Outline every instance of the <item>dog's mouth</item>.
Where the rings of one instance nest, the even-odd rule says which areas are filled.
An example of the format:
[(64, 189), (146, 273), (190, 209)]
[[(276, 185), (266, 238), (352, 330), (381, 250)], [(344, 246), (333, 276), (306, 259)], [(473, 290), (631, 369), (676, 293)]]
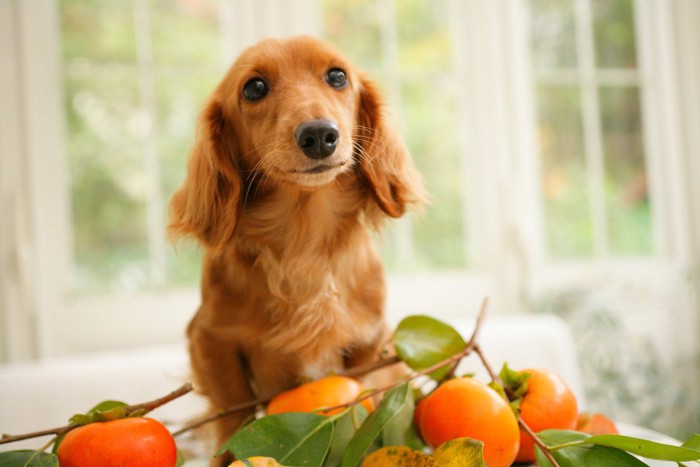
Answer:
[(344, 161), (336, 164), (320, 164), (313, 166), (309, 168), (301, 169), (294, 169), (290, 170), (290, 173), (295, 174), (318, 174), (326, 172), (337, 169), (340, 169), (346, 165), (348, 161)]

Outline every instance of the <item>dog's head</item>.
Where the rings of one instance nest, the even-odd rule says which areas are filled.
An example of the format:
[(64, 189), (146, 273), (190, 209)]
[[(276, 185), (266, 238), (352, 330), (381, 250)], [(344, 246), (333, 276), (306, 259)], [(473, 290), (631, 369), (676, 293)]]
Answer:
[(290, 184), (306, 191), (332, 183), (342, 173), (355, 174), (382, 210), (389, 216), (400, 217), (409, 203), (419, 202), (421, 189), (405, 146), (387, 124), (377, 86), (330, 45), (309, 37), (298, 37), (290, 40), (266, 40), (244, 51), (229, 70), (211, 97), (200, 117), (195, 147), (190, 157), (187, 178), (171, 201), (171, 231), (177, 235), (193, 234), (207, 246), (221, 246), (230, 239), (243, 209), (243, 199), (251, 184)]

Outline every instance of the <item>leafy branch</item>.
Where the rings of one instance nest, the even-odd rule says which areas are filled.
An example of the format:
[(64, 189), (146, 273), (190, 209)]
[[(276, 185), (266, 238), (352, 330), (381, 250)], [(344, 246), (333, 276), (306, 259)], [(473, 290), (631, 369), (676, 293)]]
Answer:
[[(403, 361), (413, 370), (392, 383), (364, 393), (351, 402), (321, 409), (311, 414), (289, 413), (262, 417), (243, 428), (223, 446), (220, 452), (231, 451), (239, 458), (255, 455), (267, 455), (281, 461), (310, 461), (308, 465), (354, 467), (377, 445), (404, 447), (403, 453), (419, 453), (423, 443), (416, 433), (413, 421), (415, 406), (410, 383), (421, 377), (429, 377), (439, 384), (453, 376), (461, 360), (472, 354), (476, 354), (496, 386), (500, 386), (508, 399), (514, 401), (522, 393), (509, 387), (507, 373), (497, 374), (486, 357), (479, 343), (479, 336), (487, 313), (488, 299), (482, 303), (470, 340), (465, 341), (458, 332), (446, 324), (429, 317), (407, 317), (397, 328), (393, 342), (397, 355), (383, 358), (371, 364), (347, 370), (342, 375), (355, 378)], [(519, 427), (533, 438), (536, 448), (537, 462), (544, 467), (561, 465), (632, 466), (644, 465), (633, 455), (679, 462), (700, 460), (700, 435), (696, 435), (679, 447), (617, 435), (590, 436), (580, 432), (560, 430), (545, 430), (535, 434), (518, 415)], [(58, 440), (60, 436), (83, 424), (131, 416), (140, 416), (192, 391), (195, 385), (188, 383), (169, 394), (142, 404), (128, 405), (112, 401), (101, 403), (87, 414), (73, 416), (69, 425), (20, 435), (3, 435), (0, 439), (1, 444), (49, 435), (55, 436), (43, 449), (29, 452), (0, 453), (7, 460), (10, 456), (47, 455), (42, 452)], [(197, 420), (172, 433), (176, 436), (237, 412), (266, 404), (270, 400), (256, 399), (233, 406)], [(449, 456), (465, 448), (474, 459), (481, 459), (483, 443), (459, 438), (441, 455)], [(382, 394), (382, 403), (369, 415), (359, 403)], [(350, 409), (329, 417), (319, 414), (341, 408)], [(387, 460), (391, 454), (386, 450), (375, 459)], [(277, 437), (284, 443), (269, 443)]]
[[(143, 415), (184, 395), (190, 392), (194, 389), (194, 383), (188, 382), (177, 389), (166, 395), (150, 401), (133, 405), (124, 405), (118, 406), (118, 410), (119, 414), (112, 412), (101, 410), (91, 410), (88, 415), (78, 416), (76, 417), (89, 417), (91, 412), (97, 418), (106, 416), (106, 418), (113, 417), (119, 418)], [(84, 424), (86, 424), (74, 422), (64, 426), (37, 431), (29, 433), (16, 435), (3, 434), (0, 438), (0, 445), (45, 436), (54, 435), (56, 438)], [(111, 404), (110, 410), (115, 410), (115, 405)], [(54, 440), (48, 443), (47, 447), (51, 445)]]

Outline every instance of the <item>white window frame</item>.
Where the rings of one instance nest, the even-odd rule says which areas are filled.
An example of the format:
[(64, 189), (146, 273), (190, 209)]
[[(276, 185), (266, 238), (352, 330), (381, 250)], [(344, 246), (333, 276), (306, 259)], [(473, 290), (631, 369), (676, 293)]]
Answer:
[[(58, 40), (58, 8), (56, 0), (13, 1), (0, 0), (0, 57), (5, 71), (0, 77), (0, 231), (0, 362), (127, 346), (181, 341), (186, 323), (199, 302), (197, 290), (177, 290), (120, 298), (71, 300), (65, 293), (70, 251), (70, 232), (66, 169), (63, 162), (64, 132)], [(561, 273), (561, 264), (551, 264), (544, 251), (537, 157), (533, 133), (534, 111), (527, 34), (527, 17), (525, 0), (452, 0), (449, 5), (456, 71), (464, 83), (458, 104), (465, 110), (460, 151), (465, 181), (470, 191), (463, 215), (471, 229), (469, 250), (477, 252), (474, 270), (390, 277), (389, 290), (390, 319), (412, 312), (440, 313), (449, 318), (474, 314), (482, 297), (489, 294), (495, 311), (517, 312), (526, 308), (527, 295)], [(644, 101), (646, 105), (650, 180), (658, 204), (652, 207), (659, 217), (655, 224), (663, 241), (656, 257), (645, 263), (651, 269), (659, 260), (679, 265), (684, 270), (698, 267), (700, 255), (700, 187), (692, 182), (700, 178), (700, 138), (694, 131), (699, 127), (700, 61), (696, 53), (700, 7), (692, 0), (637, 0), (638, 22), (645, 45), (640, 65), (653, 93)], [(287, 35), (318, 28), (318, 16), (304, 16), (314, 10), (314, 0), (309, 0), (303, 15), (282, 0), (222, 2), (224, 64), (259, 35)], [(606, 268), (616, 261), (606, 258), (572, 266), (568, 270), (575, 276), (588, 267)], [(696, 314), (691, 321), (689, 332), (699, 331)]]

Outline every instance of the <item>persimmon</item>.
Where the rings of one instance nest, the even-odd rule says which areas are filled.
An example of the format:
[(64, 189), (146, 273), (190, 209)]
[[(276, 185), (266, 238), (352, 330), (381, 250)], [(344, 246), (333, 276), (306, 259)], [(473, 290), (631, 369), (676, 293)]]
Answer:
[(422, 436), (420, 432), (420, 420), (422, 416), (423, 411), (427, 401), (428, 397), (425, 397), (418, 402), (415, 407), (414, 414), (414, 424), (417, 430), (419, 435)]
[(442, 384), (419, 404), (418, 428), (425, 442), (430, 446), (435, 448), (452, 439), (464, 437), (482, 441), (484, 445), (484, 460), (489, 467), (501, 467), (510, 466), (515, 459), (519, 446), (519, 431), (517, 419), (509, 405), (499, 394), (482, 382), (469, 377), (450, 380)]
[(613, 421), (608, 417), (601, 413), (589, 413), (585, 412), (579, 414), (576, 426), (576, 431), (584, 432), (591, 435), (610, 434), (619, 434), (619, 430)]
[(175, 442), (171, 434), (163, 424), (151, 418), (137, 417), (118, 419), (113, 421), (92, 423), (69, 431), (60, 443), (57, 452), (60, 467), (81, 467), (90, 466), (113, 467), (175, 467), (177, 460), (177, 451)]
[[(549, 371), (542, 369), (526, 369), (519, 372), (522, 376), (525, 372), (531, 376), (527, 380), (527, 387), (520, 404), (520, 417), (535, 433), (547, 429), (557, 429), (566, 430), (575, 428), (578, 416), (577, 400), (573, 392), (560, 377)], [(520, 435), (520, 448), (516, 460), (520, 462), (533, 462), (535, 458), (534, 441), (528, 434), (521, 430)]]
[[(310, 412), (327, 407), (333, 407), (352, 402), (365, 391), (364, 386), (355, 379), (343, 376), (329, 376), (299, 386), (279, 394), (272, 398), (267, 407), (266, 411), (267, 415), (289, 412)], [(369, 412), (374, 411), (374, 402), (369, 398), (359, 402)], [(328, 411), (318, 411), (323, 415), (330, 415), (342, 412), (345, 408), (338, 408)]]

